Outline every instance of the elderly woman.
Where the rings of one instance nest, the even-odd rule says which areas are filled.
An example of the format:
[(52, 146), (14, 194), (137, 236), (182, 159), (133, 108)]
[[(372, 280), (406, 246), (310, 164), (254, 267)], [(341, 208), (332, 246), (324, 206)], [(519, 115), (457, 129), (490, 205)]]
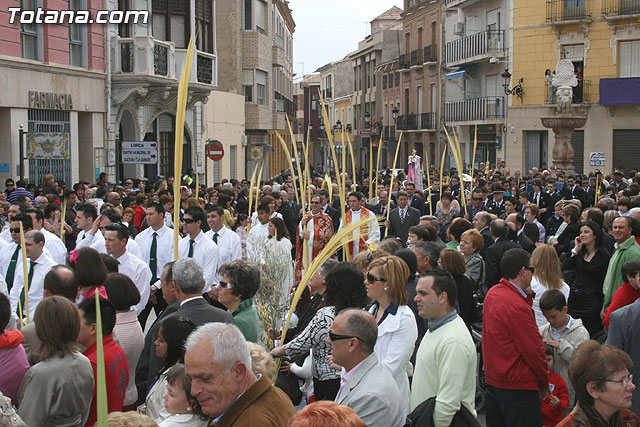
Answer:
[(460, 241), (460, 251), (464, 256), (465, 261), (467, 268), (466, 275), (472, 279), (477, 287), (483, 284), (485, 280), (485, 265), (482, 256), (478, 253), (482, 247), (484, 242), (482, 235), (477, 229), (470, 229), (462, 233)]
[(532, 242), (545, 242), (545, 235), (546, 231), (544, 226), (538, 221), (539, 209), (537, 205), (532, 203), (530, 203), (525, 206), (524, 211), (524, 216), (526, 221), (535, 225), (539, 232), (539, 237)]
[(66, 298), (59, 296), (52, 296), (41, 301), (36, 308), (34, 319), (37, 335), (40, 340), (39, 356), (41, 361), (29, 369), (24, 376), (17, 399), (18, 413), (26, 424), (35, 426), (52, 425), (80, 426), (86, 424), (89, 414), (94, 385), (94, 377), (91, 362), (77, 350), (76, 341), (80, 331), (80, 317), (76, 306)]
[(412, 311), (408, 306), (408, 298), (407, 283), (410, 272), (406, 263), (400, 258), (396, 256), (387, 256), (374, 260), (369, 266), (365, 283), (368, 296), (374, 301), (369, 311), (375, 318), (378, 324), (378, 337), (374, 350), (380, 361), (392, 374), (402, 395), (406, 398), (405, 403), (405, 415), (409, 413), (410, 391), (407, 370), (417, 337), (417, 323)]
[(623, 351), (606, 344), (602, 345), (596, 341), (591, 340), (582, 343), (574, 353), (568, 372), (571, 383), (574, 389), (577, 402), (575, 407), (569, 415), (556, 426), (561, 427), (640, 426), (640, 420), (629, 408), (632, 402), (632, 393), (635, 388), (629, 370), (633, 364), (629, 356)]
[(331, 269), (325, 279), (326, 289), (323, 296), (324, 306), (317, 311), (314, 317), (304, 330), (294, 339), (283, 346), (278, 347), (271, 351), (272, 356), (277, 357), (287, 356), (296, 357), (312, 349), (312, 370), (315, 400), (334, 400), (340, 388), (340, 372), (330, 368), (327, 358), (331, 353), (331, 345), (327, 343), (329, 331), (335, 317), (342, 309), (353, 307), (364, 308), (367, 303), (367, 299), (363, 275), (360, 269), (351, 263), (342, 263)]
[(218, 284), (218, 301), (225, 306), (232, 315), (234, 319), (235, 324), (243, 334), (246, 340), (252, 342), (258, 342), (258, 335), (260, 327), (260, 323), (257, 312), (253, 306), (252, 298), (256, 293), (260, 286), (260, 273), (257, 267), (251, 265), (245, 260), (235, 260), (224, 264), (219, 267), (219, 273), (222, 277)]

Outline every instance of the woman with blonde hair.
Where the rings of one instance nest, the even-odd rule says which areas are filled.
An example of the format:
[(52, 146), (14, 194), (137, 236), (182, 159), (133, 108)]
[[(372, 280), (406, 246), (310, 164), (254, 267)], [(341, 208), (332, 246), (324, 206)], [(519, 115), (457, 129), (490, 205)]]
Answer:
[(464, 258), (460, 252), (452, 248), (446, 248), (441, 251), (438, 262), (438, 266), (442, 269), (448, 271), (453, 277), (456, 283), (457, 291), (456, 310), (467, 326), (470, 327), (472, 322), (474, 305), (473, 294), (475, 285), (473, 281), (469, 276), (465, 275), (467, 268)]
[(375, 345), (374, 350), (382, 365), (386, 366), (392, 374), (402, 395), (406, 397), (405, 404), (405, 415), (408, 414), (410, 397), (409, 382), (407, 372), (409, 361), (415, 347), (418, 332), (416, 320), (412, 311), (408, 306), (408, 298), (407, 283), (410, 272), (406, 262), (397, 256), (386, 256), (374, 260), (370, 263), (365, 282), (368, 296), (374, 301), (369, 311), (375, 318), (378, 324), (378, 338)]
[(564, 282), (559, 259), (556, 251), (554, 247), (547, 244), (543, 244), (534, 250), (531, 258), (531, 262), (534, 269), (533, 276), (531, 282), (531, 288), (535, 294), (533, 305), (532, 307), (534, 311), (538, 328), (548, 323), (540, 308), (540, 298), (545, 291), (551, 289), (561, 291), (567, 301), (569, 297), (570, 287)]
[(476, 287), (480, 287), (485, 282), (485, 264), (483, 259), (479, 252), (484, 243), (484, 240), (481, 233), (473, 228), (462, 233), (460, 240), (460, 251), (464, 256), (465, 261), (467, 268), (466, 275), (470, 277), (475, 283)]

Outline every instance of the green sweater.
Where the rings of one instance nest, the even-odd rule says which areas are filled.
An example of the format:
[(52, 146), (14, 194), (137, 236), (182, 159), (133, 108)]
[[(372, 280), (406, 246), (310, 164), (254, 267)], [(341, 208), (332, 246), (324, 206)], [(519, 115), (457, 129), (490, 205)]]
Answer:
[(246, 340), (252, 342), (257, 343), (258, 339), (258, 332), (260, 327), (260, 323), (257, 312), (253, 306), (251, 298), (248, 298), (240, 303), (240, 304), (232, 313), (235, 324), (243, 334)]
[(632, 236), (621, 244), (617, 246), (610, 260), (603, 285), (604, 303), (604, 307), (606, 307), (610, 304), (612, 297), (615, 292), (623, 283), (625, 281), (622, 276), (621, 267), (627, 261), (640, 259), (640, 247), (637, 243), (634, 236)]
[(439, 327), (434, 331), (427, 331), (422, 340), (416, 356), (416, 365), (412, 383), (411, 400), (411, 410), (430, 397), (437, 396), (433, 417), (435, 427), (450, 426), (453, 417), (458, 411), (463, 403), (475, 416), (475, 398), (477, 357), (475, 347), (470, 334), (462, 318), (456, 315), (455, 319)]

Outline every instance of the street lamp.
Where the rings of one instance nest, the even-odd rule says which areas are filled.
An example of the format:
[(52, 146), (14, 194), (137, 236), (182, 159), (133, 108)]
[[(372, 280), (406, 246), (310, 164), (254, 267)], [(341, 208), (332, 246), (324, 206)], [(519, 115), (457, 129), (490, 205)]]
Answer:
[(399, 108), (398, 110), (397, 106), (394, 106), (393, 110), (392, 108), (392, 117), (394, 121), (394, 123), (396, 122), (399, 112)]
[(334, 129), (335, 131), (342, 130), (342, 124), (341, 120), (337, 120), (336, 124), (334, 125)]
[(510, 81), (512, 76), (506, 68), (505, 71), (500, 75), (503, 79), (503, 86), (505, 95), (510, 95), (514, 94), (519, 98), (522, 103), (523, 99), (523, 89), (522, 84), (524, 80), (523, 78), (520, 78), (519, 83), (512, 88), (510, 88)]
[(370, 126), (371, 120), (371, 116), (369, 112), (367, 111), (364, 116), (365, 122), (365, 128), (369, 128)]

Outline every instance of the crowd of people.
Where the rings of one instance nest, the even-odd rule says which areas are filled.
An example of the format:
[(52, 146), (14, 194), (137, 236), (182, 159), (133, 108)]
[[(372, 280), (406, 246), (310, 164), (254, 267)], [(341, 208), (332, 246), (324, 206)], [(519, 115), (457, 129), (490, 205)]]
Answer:
[[(174, 179), (126, 180), (113, 186), (104, 172), (96, 183), (79, 182), (69, 189), (47, 174), (40, 186), (7, 179), (0, 197), (0, 397), (0, 414), (27, 425), (94, 426), (98, 418), (98, 358), (103, 355), (109, 425), (215, 426), (426, 426), (477, 426), (477, 395), (482, 395), (487, 426), (639, 426), (640, 393), (632, 379), (640, 369), (640, 172), (617, 169), (608, 174), (570, 175), (544, 168), (512, 173), (503, 162), (492, 168), (481, 163), (471, 176), (429, 169), (419, 184), (409, 181), (401, 170), (392, 180), (389, 170), (369, 179), (364, 170), (352, 177), (296, 179), (287, 171), (253, 186), (247, 181), (227, 180), (199, 189), (189, 174), (180, 178), (179, 192), (173, 192)], [(338, 250), (315, 270), (311, 267), (337, 232), (366, 218)], [(303, 278), (307, 282), (285, 335), (285, 314)], [(179, 232), (178, 257), (174, 260), (174, 229)], [(341, 183), (345, 188), (345, 200), (339, 198)]]

